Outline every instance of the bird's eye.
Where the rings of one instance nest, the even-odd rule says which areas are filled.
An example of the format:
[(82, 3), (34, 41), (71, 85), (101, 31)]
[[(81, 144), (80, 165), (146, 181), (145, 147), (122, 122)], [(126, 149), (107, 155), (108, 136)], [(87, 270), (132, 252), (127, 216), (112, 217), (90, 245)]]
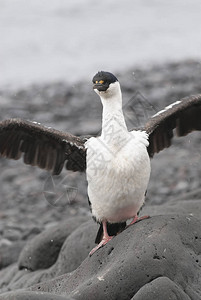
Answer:
[(101, 81), (96, 80), (95, 83), (96, 84), (100, 83), (101, 84), (105, 83), (104, 82), (104, 80), (99, 80)]

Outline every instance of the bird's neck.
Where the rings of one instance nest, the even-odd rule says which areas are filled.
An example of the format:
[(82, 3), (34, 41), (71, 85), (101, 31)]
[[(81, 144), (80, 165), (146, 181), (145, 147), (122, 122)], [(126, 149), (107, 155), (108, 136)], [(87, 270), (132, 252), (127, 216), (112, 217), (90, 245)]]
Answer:
[(103, 105), (102, 124), (102, 131), (101, 135), (104, 140), (107, 140), (113, 143), (115, 139), (115, 141), (120, 141), (127, 131), (127, 127), (125, 121), (122, 109), (122, 97), (120, 88), (119, 87), (119, 91), (112, 96), (108, 97), (109, 98), (104, 97), (100, 97)]

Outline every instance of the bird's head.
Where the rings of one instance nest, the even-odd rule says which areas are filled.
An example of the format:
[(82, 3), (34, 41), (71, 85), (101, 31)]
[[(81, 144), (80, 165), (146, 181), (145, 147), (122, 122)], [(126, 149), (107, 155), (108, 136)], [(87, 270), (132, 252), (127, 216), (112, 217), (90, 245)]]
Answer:
[(103, 71), (100, 71), (94, 76), (92, 81), (93, 83), (93, 88), (96, 93), (102, 98), (107, 98), (115, 96), (118, 92), (119, 93), (120, 88), (118, 80), (112, 73)]

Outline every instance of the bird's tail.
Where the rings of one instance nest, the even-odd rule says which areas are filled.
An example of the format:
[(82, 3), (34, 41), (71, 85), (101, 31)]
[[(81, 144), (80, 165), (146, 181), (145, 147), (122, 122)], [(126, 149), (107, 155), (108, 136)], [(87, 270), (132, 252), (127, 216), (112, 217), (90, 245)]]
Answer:
[[(123, 223), (107, 223), (107, 227), (108, 233), (111, 237), (112, 236), (116, 235), (124, 230), (126, 226), (126, 222), (121, 222)], [(103, 235), (103, 227), (101, 223), (98, 231), (97, 234), (95, 241), (96, 244), (97, 242), (97, 244), (101, 242)]]

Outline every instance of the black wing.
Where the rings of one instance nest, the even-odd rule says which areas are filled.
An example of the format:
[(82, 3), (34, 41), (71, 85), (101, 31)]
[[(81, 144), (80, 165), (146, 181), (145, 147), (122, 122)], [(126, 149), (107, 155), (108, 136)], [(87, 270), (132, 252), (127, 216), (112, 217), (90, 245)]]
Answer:
[(84, 139), (72, 135), (68, 133), (64, 133), (41, 125), (37, 123), (32, 122), (19, 119), (11, 119), (0, 122), (0, 155), (4, 157), (17, 160), (23, 155), (24, 163), (39, 167), (50, 171), (54, 174), (58, 174), (62, 171), (65, 161), (67, 161), (66, 166), (67, 169), (75, 171), (84, 171), (86, 167), (86, 150), (84, 146)]
[(149, 143), (148, 152), (151, 157), (165, 148), (169, 147), (174, 134), (173, 130), (176, 129), (176, 136), (184, 136), (193, 131), (197, 130), (201, 130), (201, 94), (191, 96), (186, 97), (168, 106), (163, 110), (154, 115), (145, 125), (144, 129), (149, 135)]

